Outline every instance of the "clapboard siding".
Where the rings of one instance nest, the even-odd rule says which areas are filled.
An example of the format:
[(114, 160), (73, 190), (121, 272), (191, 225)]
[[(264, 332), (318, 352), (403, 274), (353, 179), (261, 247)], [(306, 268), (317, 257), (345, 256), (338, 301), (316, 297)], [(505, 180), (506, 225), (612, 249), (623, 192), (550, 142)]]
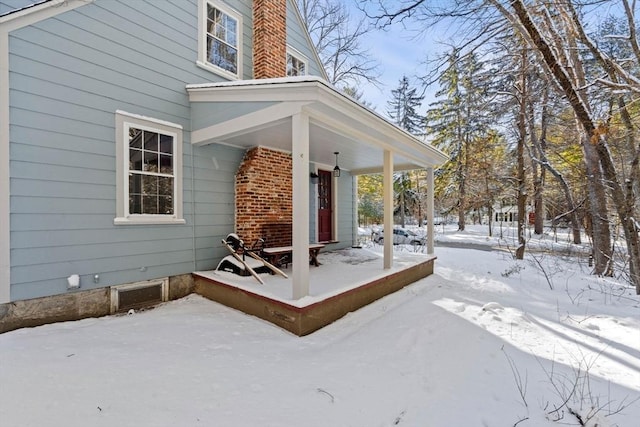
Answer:
[(290, 0), (287, 5), (287, 44), (295, 49), (305, 56), (308, 60), (308, 66), (307, 75), (323, 76), (322, 69), (322, 65), (317, 62), (316, 56), (309, 45), (307, 36), (305, 34), (306, 30), (303, 25), (303, 23), (299, 21), (298, 16), (294, 9), (296, 0)]
[(66, 149), (53, 147), (41, 147), (24, 144), (16, 143), (11, 146), (11, 151), (12, 162), (16, 164), (11, 167), (17, 177), (27, 177), (58, 178), (58, 174), (52, 175), (45, 175), (41, 169), (29, 175), (27, 171), (20, 167), (27, 163), (34, 163), (40, 165), (50, 165), (53, 167), (58, 167), (58, 171), (65, 170), (59, 166), (66, 166), (70, 168), (91, 169), (103, 172), (106, 171), (113, 171), (114, 153), (110, 156)]
[[(17, 300), (67, 293), (66, 278), (73, 273), (81, 275), (81, 290), (189, 273), (195, 269), (212, 269), (227, 252), (220, 242), (235, 226), (235, 174), (245, 150), (221, 145), (194, 147), (190, 145), (192, 127), (215, 123), (238, 113), (220, 105), (191, 105), (185, 88), (187, 84), (225, 81), (224, 77), (198, 66), (198, 0), (129, 1), (125, 0), (97, 0), (10, 33), (9, 40), (11, 262), (11, 300)], [(183, 127), (183, 213), (186, 224), (115, 226), (116, 189), (115, 114), (116, 109), (174, 123)], [(252, 14), (250, 1), (226, 0), (227, 4), (243, 16), (242, 43), (243, 78), (252, 78)], [(309, 57), (309, 72), (320, 75), (300, 26), (289, 9), (290, 45)], [(246, 113), (268, 105), (238, 106)], [(0, 0), (8, 4), (18, 4), (20, 0)]]
[[(117, 243), (107, 243), (74, 245), (66, 247), (62, 246), (57, 247), (60, 249), (64, 247), (64, 250), (57, 250), (52, 253), (50, 248), (40, 248), (16, 249), (12, 251), (12, 262), (15, 267), (25, 266), (36, 266), (51, 263), (80, 262), (86, 260), (97, 260), (105, 258), (111, 259), (122, 256), (131, 256), (141, 254), (164, 254), (168, 249), (157, 245), (152, 241), (131, 241), (124, 245)], [(186, 238), (176, 238), (171, 240), (171, 249), (173, 252), (180, 251), (188, 251), (192, 249), (193, 241), (190, 237)]]
[(337, 203), (339, 207), (337, 218), (337, 227), (339, 244), (334, 248), (350, 247), (353, 243), (352, 231), (354, 226), (353, 221), (354, 216), (353, 207), (353, 179), (350, 174), (344, 172), (338, 180), (338, 188)]
[(15, 178), (11, 180), (11, 196), (18, 196), (22, 195), (32, 197), (68, 197), (81, 199), (87, 197), (91, 197), (97, 199), (111, 200), (115, 199), (115, 186), (106, 183), (102, 184), (90, 184), (82, 182), (60, 182), (42, 177), (38, 179), (17, 179)]
[(91, 184), (100, 184), (110, 180), (114, 180), (115, 176), (112, 171), (96, 169), (84, 166), (91, 166), (86, 164), (82, 167), (71, 167), (48, 164), (49, 163), (34, 163), (15, 161), (11, 161), (11, 168), (14, 172), (14, 178), (21, 178), (28, 179), (35, 176), (46, 177), (51, 177), (55, 176), (57, 181), (62, 182), (78, 182), (80, 181)]
[[(61, 278), (69, 277), (69, 264), (74, 268), (73, 272), (82, 276), (97, 273), (103, 274), (113, 272), (130, 270), (137, 273), (141, 270), (147, 272), (155, 266), (161, 266), (165, 264), (175, 264), (192, 262), (192, 251), (176, 251), (166, 250), (161, 253), (138, 253), (130, 255), (109, 258), (109, 265), (113, 265), (112, 270), (104, 268), (104, 258), (99, 258), (83, 260), (76, 260), (72, 262), (50, 263), (41, 263), (36, 265), (20, 266), (15, 267), (11, 272), (16, 274), (16, 279), (20, 282), (44, 281), (49, 277), (56, 279)], [(151, 272), (150, 278), (163, 276)]]
[[(29, 61), (26, 57), (24, 62), (28, 63), (27, 69), (39, 68), (41, 59), (59, 62), (68, 66), (74, 71), (66, 71), (58, 67), (52, 67), (48, 83), (51, 87), (42, 92), (50, 96), (56, 92), (59, 81), (66, 81), (68, 85), (74, 85), (73, 81), (80, 82), (89, 78), (88, 84), (92, 83), (92, 75), (99, 76), (93, 79), (96, 84), (105, 83), (111, 79), (112, 83), (105, 86), (101, 94), (103, 99), (99, 100), (99, 105), (93, 106), (99, 111), (114, 111), (110, 106), (118, 104), (122, 107), (123, 99), (125, 104), (134, 105), (148, 101), (152, 111), (163, 112), (173, 107), (172, 103), (188, 107), (184, 95), (179, 92), (180, 88), (176, 86), (174, 90), (170, 90), (165, 86), (153, 85), (149, 81), (152, 70), (148, 70), (147, 76), (134, 77), (119, 70), (112, 70), (85, 62), (75, 58), (54, 53), (42, 46), (25, 45), (16, 41), (9, 43), (12, 47), (16, 45), (15, 49), (25, 49), (32, 48), (39, 59), (38, 61)], [(11, 88), (22, 87), (25, 93), (29, 90), (27, 85), (19, 86), (14, 81), (14, 74), (26, 74), (26, 70), (20, 72), (12, 73), (10, 78)], [(122, 63), (121, 68), (129, 72), (136, 67)], [(14, 90), (12, 94), (12, 100), (19, 95)], [(10, 60), (13, 68), (14, 56), (10, 56)], [(184, 114), (183, 120), (187, 118), (189, 114)]]
[(195, 264), (195, 270), (214, 269), (221, 258), (226, 255), (226, 250), (221, 246), (221, 241), (229, 233), (235, 230), (235, 174), (244, 155), (244, 150), (227, 146), (215, 145), (208, 146), (198, 147), (197, 155), (193, 158), (194, 172), (198, 178), (194, 183), (195, 214), (194, 219), (196, 237), (194, 244), (196, 249)]
[[(11, 33), (9, 39), (10, 60), (11, 244), (11, 299), (16, 300), (66, 292), (66, 276), (80, 273), (82, 289), (86, 289), (186, 273), (195, 269), (195, 220), (204, 219), (222, 208), (221, 216), (228, 219), (228, 203), (208, 203), (198, 206), (193, 204), (192, 180), (198, 185), (198, 176), (192, 176), (191, 158), (203, 151), (213, 170), (210, 149), (190, 147), (190, 107), (185, 84), (222, 80), (219, 76), (197, 67), (197, 2), (129, 2), (97, 1)], [(176, 123), (183, 127), (183, 209), (186, 225), (166, 225), (114, 226), (116, 194), (115, 133), (115, 110), (122, 110)], [(102, 279), (96, 285), (91, 278), (98, 273)]]
[(90, 214), (111, 214), (115, 208), (115, 202), (111, 200), (106, 200), (94, 199), (90, 197), (80, 198), (61, 198), (44, 196), (42, 197), (36, 197), (14, 196), (11, 200), (11, 212), (14, 214), (28, 214), (44, 212), (52, 214), (72, 214), (78, 210)]
[[(30, 242), (28, 246), (21, 246), (17, 243), (11, 245), (15, 249), (42, 248), (54, 248), (58, 246), (68, 246), (88, 244), (97, 244), (126, 243), (131, 241), (131, 235), (132, 229), (126, 227), (83, 230), (79, 229), (51, 230), (45, 234), (38, 231), (25, 231), (15, 232), (16, 241), (23, 242)], [(155, 228), (155, 230), (148, 229), (145, 233), (140, 233), (138, 241), (155, 241), (153, 234), (158, 233), (162, 233), (165, 238), (173, 240), (181, 238), (184, 233), (181, 227), (175, 226), (145, 226)]]
[[(97, 261), (93, 261), (70, 264), (74, 268), (75, 274), (79, 274), (81, 278), (81, 289), (87, 289), (115, 285), (123, 283), (120, 278), (124, 276), (133, 282), (148, 280), (174, 275), (176, 271), (190, 271), (194, 269), (194, 264), (191, 251), (187, 252), (167, 252), (162, 258), (155, 255), (141, 255), (130, 257), (117, 258), (113, 259), (111, 265), (123, 268), (116, 270), (103, 270), (100, 274), (100, 279), (98, 285), (93, 282), (93, 272), (98, 270), (103, 265)], [(11, 294), (13, 300), (19, 300), (33, 298), (33, 295), (46, 296), (61, 294), (68, 292), (66, 288), (68, 274), (64, 264), (56, 264), (33, 267), (20, 267), (11, 273), (21, 277), (23, 270), (34, 271), (36, 277), (42, 277), (42, 279), (22, 283), (19, 285), (11, 284)]]
[[(12, 124), (11, 129), (12, 140), (17, 144), (20, 144), (38, 149), (53, 147), (64, 147), (69, 151), (80, 151), (92, 153), (95, 155), (107, 156), (112, 159), (114, 152), (114, 146), (110, 143), (106, 143), (105, 139), (100, 140), (95, 132), (93, 138), (68, 133), (72, 129), (67, 129), (66, 133), (56, 132), (49, 130), (20, 126)], [(41, 164), (46, 162), (46, 159), (35, 158), (28, 161)], [(110, 128), (108, 132), (103, 132), (106, 139), (106, 134), (113, 134), (113, 128)], [(29, 148), (23, 147), (23, 151)]]

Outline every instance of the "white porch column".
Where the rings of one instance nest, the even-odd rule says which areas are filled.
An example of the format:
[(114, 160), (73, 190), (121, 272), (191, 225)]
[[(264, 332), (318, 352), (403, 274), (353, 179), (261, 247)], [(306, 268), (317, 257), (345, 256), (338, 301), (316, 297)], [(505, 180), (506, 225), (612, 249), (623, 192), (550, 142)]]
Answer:
[(352, 246), (355, 246), (359, 244), (359, 228), (358, 205), (358, 176), (354, 175), (352, 178), (352, 209), (353, 215), (352, 238)]
[(393, 264), (393, 179), (393, 155), (391, 151), (385, 149), (384, 153), (383, 174), (383, 207), (384, 243), (384, 254), (383, 263), (384, 269), (390, 269)]
[(434, 171), (432, 166), (426, 169), (427, 173), (427, 220), (428, 218), (427, 227), (427, 254), (434, 254), (434, 185)]
[(292, 254), (293, 272), (292, 276), (293, 284), (293, 299), (299, 299), (309, 295), (309, 163), (309, 116), (303, 112), (292, 115), (292, 194), (293, 213), (292, 224), (292, 244), (293, 250)]

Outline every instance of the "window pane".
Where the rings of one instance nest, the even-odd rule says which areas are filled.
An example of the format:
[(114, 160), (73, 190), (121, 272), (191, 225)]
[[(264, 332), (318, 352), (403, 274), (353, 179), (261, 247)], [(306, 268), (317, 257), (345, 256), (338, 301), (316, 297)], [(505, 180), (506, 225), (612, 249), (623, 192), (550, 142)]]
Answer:
[(130, 194), (129, 201), (129, 213), (132, 214), (142, 214), (142, 196), (139, 194)]
[(133, 174), (129, 174), (129, 190), (130, 194), (141, 194), (142, 192), (142, 177), (140, 174), (136, 174), (132, 173)]
[(173, 178), (169, 177), (158, 177), (158, 194), (164, 196), (171, 196), (173, 193)]
[(159, 137), (158, 133), (146, 131), (144, 133), (144, 150), (158, 151), (158, 137)]
[(175, 140), (173, 135), (167, 135), (157, 131), (150, 131), (129, 127), (129, 139), (128, 200), (129, 208), (128, 213), (132, 215), (175, 215), (175, 208), (173, 204), (175, 199), (174, 188), (175, 179), (174, 172), (174, 158)]
[(167, 155), (161, 154), (160, 157), (160, 173), (167, 174), (172, 174), (173, 172), (172, 161), (172, 157), (171, 155)]
[(236, 75), (237, 71), (238, 25), (237, 20), (208, 4), (207, 7), (207, 41), (207, 61)]
[(129, 146), (132, 147), (138, 148), (142, 148), (142, 131), (138, 129), (130, 127), (129, 130)]
[(207, 18), (213, 22), (217, 22), (220, 18), (220, 14), (221, 14), (219, 10), (215, 8), (210, 5), (207, 5)]
[(173, 200), (171, 196), (159, 196), (158, 199), (158, 213), (161, 214), (172, 215), (173, 213)]
[(230, 45), (237, 48), (237, 36), (236, 38), (237, 30), (237, 25), (236, 21), (232, 18), (228, 16), (226, 16), (225, 24), (226, 28), (226, 38), (222, 40), (224, 40)]
[(130, 149), (130, 153), (129, 168), (131, 170), (142, 170), (142, 150)]
[(172, 154), (173, 150), (173, 137), (169, 135), (160, 134), (160, 150), (158, 150), (162, 153)]
[(293, 65), (292, 61), (293, 59), (291, 55), (287, 54), (286, 74), (288, 76), (293, 76)]
[(142, 175), (142, 189), (143, 189), (142, 193), (145, 195), (156, 195), (158, 187), (158, 177), (153, 175)]
[(212, 34), (214, 37), (223, 41), (226, 41), (226, 35), (227, 31), (225, 27), (224, 26), (217, 23), (216, 23), (214, 27), (214, 30)]
[(237, 73), (237, 67), (236, 63), (237, 59), (237, 51), (229, 46), (224, 44), (216, 39), (209, 37), (207, 41), (209, 56), (208, 61), (217, 66), (235, 74)]
[(158, 200), (157, 196), (148, 196), (144, 195), (146, 196), (142, 196), (143, 212), (145, 214), (157, 214), (158, 212), (158, 206), (157, 204)]
[(154, 172), (158, 172), (159, 171), (158, 166), (158, 152), (144, 151), (144, 171)]

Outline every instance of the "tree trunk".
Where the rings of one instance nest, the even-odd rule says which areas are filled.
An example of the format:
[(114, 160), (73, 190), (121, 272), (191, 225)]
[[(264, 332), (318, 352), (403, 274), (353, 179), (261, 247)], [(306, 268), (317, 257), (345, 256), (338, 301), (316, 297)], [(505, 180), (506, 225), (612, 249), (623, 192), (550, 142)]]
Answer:
[(602, 136), (595, 133), (591, 140), (595, 145), (597, 151), (600, 157), (605, 178), (610, 183), (611, 191), (618, 216), (624, 231), (629, 259), (629, 270), (631, 283), (635, 285), (636, 290), (636, 294), (640, 295), (640, 254), (639, 227), (634, 215), (634, 204), (633, 197), (628, 196), (633, 193), (632, 187), (632, 183), (628, 180), (626, 184), (626, 194), (618, 180), (614, 164), (606, 142)]
[(527, 84), (527, 80), (526, 76), (528, 61), (527, 52), (525, 48), (522, 49), (521, 67), (520, 71), (521, 77), (519, 90), (520, 94), (519, 104), (518, 123), (517, 162), (517, 215), (518, 237), (518, 246), (515, 253), (516, 259), (522, 260), (524, 256), (526, 241), (525, 237), (526, 211), (526, 189), (524, 159), (524, 149), (526, 137)]
[(459, 173), (458, 177), (459, 181), (459, 193), (458, 216), (458, 231), (465, 231), (466, 215), (466, 207), (467, 203), (466, 196), (466, 179), (468, 160), (468, 149), (467, 144), (463, 141), (461, 143), (464, 151), (463, 156), (459, 162), (458, 169), (459, 167)]
[[(511, 4), (520, 22), (530, 36), (532, 41), (541, 54), (544, 60), (556, 81), (562, 89), (574, 111), (578, 121), (584, 130), (583, 146), (594, 146), (602, 168), (602, 172), (610, 188), (616, 210), (624, 230), (629, 258), (630, 279), (636, 288), (636, 293), (640, 295), (640, 250), (638, 239), (638, 228), (633, 216), (633, 208), (630, 204), (620, 183), (608, 146), (604, 137), (605, 132), (597, 127), (591, 117), (586, 105), (580, 97), (566, 71), (558, 62), (549, 46), (541, 35), (529, 16), (525, 6), (522, 0), (513, 0)], [(631, 193), (628, 189), (627, 194)]]
[(613, 271), (612, 254), (611, 236), (607, 210), (606, 193), (602, 178), (602, 172), (600, 166), (599, 158), (594, 145), (590, 141), (589, 137), (581, 130), (581, 143), (583, 151), (587, 175), (589, 204), (591, 210), (594, 266), (594, 274), (601, 275), (611, 275)]
[[(529, 124), (530, 139), (534, 147), (533, 152), (538, 154), (532, 159), (533, 163), (541, 166), (540, 176), (542, 181), (541, 187), (544, 187), (545, 179), (545, 175), (544, 171), (549, 171), (553, 177), (557, 180), (564, 194), (567, 205), (567, 210), (565, 215), (569, 217), (572, 230), (573, 240), (573, 244), (581, 244), (581, 229), (577, 214), (577, 210), (569, 184), (563, 175), (551, 165), (546, 155), (547, 149), (546, 139), (547, 135), (548, 111), (547, 105), (549, 97), (548, 86), (545, 86), (542, 99), (542, 106), (540, 118), (540, 136), (538, 137), (535, 130), (533, 109), (531, 108)], [(538, 207), (536, 199), (536, 229), (539, 222), (543, 224), (543, 218), (538, 218), (538, 208), (543, 216), (545, 214), (544, 207)], [(540, 204), (544, 204), (541, 200)]]

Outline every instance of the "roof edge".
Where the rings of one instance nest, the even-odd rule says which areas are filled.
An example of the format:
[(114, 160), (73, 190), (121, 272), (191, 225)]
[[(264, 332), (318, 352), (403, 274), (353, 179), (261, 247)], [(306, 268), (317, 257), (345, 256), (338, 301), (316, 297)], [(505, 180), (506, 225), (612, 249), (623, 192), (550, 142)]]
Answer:
[(38, 22), (84, 5), (92, 3), (95, 0), (42, 0), (34, 2), (34, 4), (18, 9), (9, 12), (0, 16), (0, 27), (7, 26), (6, 31), (12, 31)]
[(399, 127), (388, 119), (371, 109), (359, 103), (358, 101), (338, 90), (328, 82), (320, 77), (316, 76), (296, 76), (294, 77), (286, 77), (266, 79), (240, 80), (199, 84), (190, 84), (186, 86), (187, 92), (205, 92), (208, 90), (224, 89), (231, 90), (235, 88), (241, 88), (248, 89), (252, 87), (259, 88), (257, 87), (266, 88), (270, 86), (274, 88), (279, 86), (298, 87), (305, 86), (310, 87), (314, 86), (336, 100), (342, 100), (350, 109), (364, 115), (363, 120), (376, 120), (383, 124), (387, 131), (399, 135), (419, 147), (423, 147), (430, 151), (433, 156), (444, 162), (448, 160), (448, 156), (440, 150), (427, 142)]

